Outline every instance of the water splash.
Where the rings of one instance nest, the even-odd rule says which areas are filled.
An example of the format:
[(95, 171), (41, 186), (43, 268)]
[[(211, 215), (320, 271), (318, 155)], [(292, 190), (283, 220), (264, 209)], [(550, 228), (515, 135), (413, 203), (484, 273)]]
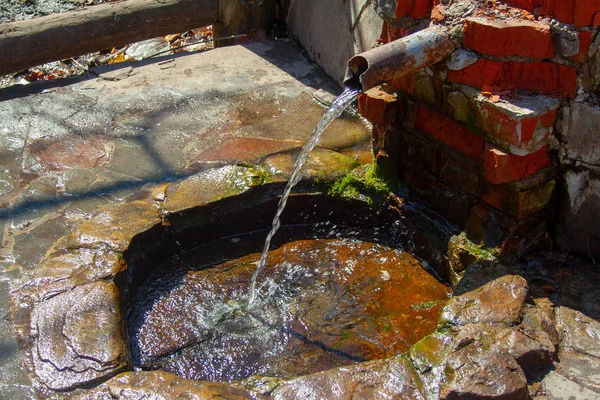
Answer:
[(248, 305), (248, 309), (253, 308), (256, 304), (258, 295), (256, 287), (256, 282), (260, 273), (264, 268), (272, 239), (279, 228), (281, 223), (280, 218), (292, 189), (302, 178), (301, 170), (307, 160), (310, 153), (318, 143), (323, 133), (332, 121), (342, 114), (343, 111), (358, 97), (360, 90), (356, 89), (346, 88), (340, 96), (335, 100), (314, 129), (309, 139), (303, 147), (279, 202), (277, 210), (272, 223), (272, 227), (266, 239), (259, 262), (251, 278)]

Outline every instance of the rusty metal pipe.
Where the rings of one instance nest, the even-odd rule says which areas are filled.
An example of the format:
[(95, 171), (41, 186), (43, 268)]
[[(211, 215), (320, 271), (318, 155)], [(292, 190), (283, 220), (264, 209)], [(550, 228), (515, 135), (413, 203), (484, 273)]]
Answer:
[(434, 26), (357, 55), (349, 60), (344, 82), (346, 86), (359, 88), (365, 91), (386, 82), (404, 75), (408, 73), (433, 64), (442, 60), (449, 56), (455, 48), (445, 27)]

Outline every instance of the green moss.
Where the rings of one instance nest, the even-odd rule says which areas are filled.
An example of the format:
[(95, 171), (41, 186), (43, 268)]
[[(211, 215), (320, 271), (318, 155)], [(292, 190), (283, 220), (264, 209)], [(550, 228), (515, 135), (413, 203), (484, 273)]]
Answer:
[(251, 176), (252, 183), (255, 187), (256, 186), (262, 185), (270, 182), (274, 179), (273, 178), (272, 174), (263, 167), (259, 166), (254, 168), (254, 169), (256, 173)]
[(329, 195), (349, 199), (357, 199), (365, 201), (371, 205), (375, 202), (384, 199), (391, 193), (393, 181), (392, 174), (383, 167), (373, 163), (360, 166), (352, 170), (329, 186), (326, 191)]
[(481, 260), (495, 260), (498, 253), (498, 249), (485, 247), (477, 244), (468, 239), (466, 233), (462, 232), (461, 234), (453, 237), (450, 242), (452, 248), (463, 250), (468, 252), (473, 255), (476, 259)]
[(433, 301), (423, 302), (410, 305), (413, 310), (430, 310), (435, 307), (441, 303), (441, 300), (431, 300)]

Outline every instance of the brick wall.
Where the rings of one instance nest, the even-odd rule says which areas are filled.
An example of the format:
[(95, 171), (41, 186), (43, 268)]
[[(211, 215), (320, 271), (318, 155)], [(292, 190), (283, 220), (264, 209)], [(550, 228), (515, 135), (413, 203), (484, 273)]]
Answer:
[(359, 100), (359, 112), (372, 123), (375, 147), (379, 155), (396, 166), (399, 176), (414, 192), (441, 214), (464, 229), (473, 241), (500, 248), (502, 255), (518, 255), (547, 245), (550, 231), (561, 247), (600, 261), (600, 112), (600, 34), (600, 0), (526, 0), (441, 2), (437, 0), (374, 0), (374, 7), (384, 21), (380, 41), (384, 43), (407, 35), (435, 23), (448, 26), (459, 47), (447, 61), (395, 80), (362, 94)]

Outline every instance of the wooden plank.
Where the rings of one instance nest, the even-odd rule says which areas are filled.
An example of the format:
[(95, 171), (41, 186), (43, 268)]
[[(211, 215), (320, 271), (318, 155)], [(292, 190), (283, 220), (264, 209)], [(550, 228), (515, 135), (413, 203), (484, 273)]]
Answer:
[(210, 25), (219, 19), (219, 0), (127, 0), (121, 2), (98, 5), (74, 11), (23, 21), (0, 24), (0, 75), (17, 72), (32, 66), (124, 45), (142, 40), (174, 33), (182, 32), (195, 28)]

